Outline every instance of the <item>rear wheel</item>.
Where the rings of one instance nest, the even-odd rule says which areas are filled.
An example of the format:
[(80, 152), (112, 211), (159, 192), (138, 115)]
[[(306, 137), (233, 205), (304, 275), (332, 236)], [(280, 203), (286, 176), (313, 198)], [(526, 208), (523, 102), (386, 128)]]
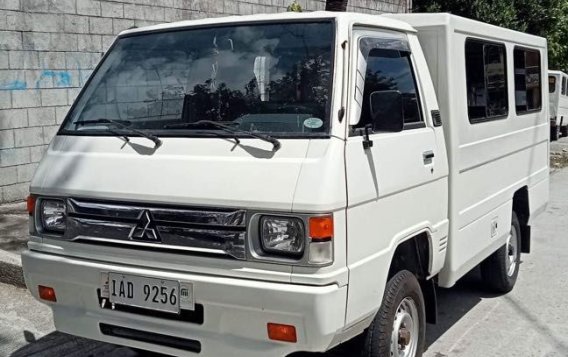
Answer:
[(483, 278), (486, 283), (491, 290), (498, 293), (507, 293), (512, 290), (516, 282), (518, 276), (521, 250), (520, 244), (521, 240), (520, 229), (520, 225), (515, 212), (513, 212), (510, 233), (507, 239), (506, 244), (486, 259), (481, 265), (481, 270)]
[(562, 126), (561, 125), (560, 130), (561, 137), (565, 137), (568, 136), (568, 126)]
[(381, 306), (371, 325), (364, 335), (363, 347), (361, 357), (421, 357), (423, 352), (425, 339), (425, 319), (424, 298), (418, 281), (412, 272), (403, 270), (392, 277), (387, 284)]

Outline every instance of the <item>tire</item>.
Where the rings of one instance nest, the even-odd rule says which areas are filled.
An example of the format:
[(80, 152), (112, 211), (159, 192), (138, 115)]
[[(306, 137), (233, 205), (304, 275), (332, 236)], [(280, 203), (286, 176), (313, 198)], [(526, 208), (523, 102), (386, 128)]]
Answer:
[[(370, 326), (363, 336), (361, 357), (421, 357), (424, 349), (425, 337), (425, 312), (423, 295), (418, 281), (412, 272), (405, 270), (399, 272), (390, 279), (386, 286), (381, 307)], [(401, 346), (402, 332), (406, 335), (405, 347), (401, 350), (409, 352), (408, 354), (401, 354), (397, 351)], [(391, 341), (395, 331), (400, 331), (397, 341)]]
[(483, 279), (486, 284), (491, 291), (497, 293), (507, 293), (512, 290), (518, 277), (519, 269), (521, 246), (521, 234), (520, 225), (516, 213), (512, 212), (511, 233), (506, 244), (481, 263), (481, 271)]
[(560, 133), (561, 135), (559, 136), (564, 137), (568, 136), (568, 126), (561, 126), (560, 129)]

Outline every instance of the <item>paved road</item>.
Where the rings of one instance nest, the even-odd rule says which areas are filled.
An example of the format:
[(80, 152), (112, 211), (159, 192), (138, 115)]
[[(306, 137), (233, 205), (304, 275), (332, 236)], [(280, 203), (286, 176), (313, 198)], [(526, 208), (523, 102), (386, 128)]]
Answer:
[[(568, 357), (568, 253), (568, 168), (555, 173), (551, 178), (551, 201), (547, 210), (534, 224), (532, 254), (524, 255), (518, 282), (514, 292), (504, 296), (496, 296), (485, 293), (478, 273), (474, 271), (451, 289), (439, 289), (439, 325), (428, 325), (427, 341), (428, 349), (423, 357), (500, 357)], [(34, 301), (24, 290), (0, 284), (0, 356), (45, 356), (49, 357), (72, 356), (142, 356), (141, 352), (81, 339), (58, 333), (52, 333), (51, 316), (48, 309)], [(337, 353), (316, 356), (327, 357), (341, 355)]]
[(52, 316), (50, 308), (34, 299), (27, 290), (10, 285), (0, 283), (0, 357), (26, 357), (30, 356), (43, 357), (87, 357), (91, 356), (110, 357), (158, 357), (159, 355), (108, 344), (72, 336), (54, 331)]
[(5, 356), (22, 346), (39, 339), (48, 332), (53, 330), (52, 316), (50, 309), (46, 306), (36, 301), (26, 290), (5, 284), (0, 284), (0, 356)]

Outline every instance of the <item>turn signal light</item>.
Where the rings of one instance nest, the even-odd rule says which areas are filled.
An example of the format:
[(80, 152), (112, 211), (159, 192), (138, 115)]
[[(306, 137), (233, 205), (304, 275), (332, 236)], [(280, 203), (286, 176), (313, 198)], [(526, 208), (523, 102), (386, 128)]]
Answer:
[(26, 202), (27, 204), (27, 211), (30, 216), (34, 214), (36, 201), (36, 197), (32, 195), (29, 195), (27, 198)]
[(53, 288), (39, 285), (38, 288), (39, 293), (39, 297), (43, 300), (45, 300), (55, 302), (57, 301), (55, 293), (55, 291)]
[(333, 224), (333, 217), (330, 215), (326, 216), (311, 217), (309, 220), (309, 235), (312, 241), (322, 241), (331, 240), (333, 237), (333, 233), (334, 229)]
[(279, 341), (289, 342), (296, 343), (297, 339), (296, 330), (294, 326), (290, 325), (279, 324), (273, 323), (268, 323), (267, 325), (268, 335), (269, 339)]

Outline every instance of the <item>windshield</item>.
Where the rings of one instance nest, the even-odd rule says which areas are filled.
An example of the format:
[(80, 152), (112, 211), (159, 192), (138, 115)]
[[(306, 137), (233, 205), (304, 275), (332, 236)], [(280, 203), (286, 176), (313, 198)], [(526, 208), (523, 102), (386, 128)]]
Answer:
[(107, 125), (82, 125), (78, 122), (103, 119), (127, 122), (129, 127), (161, 136), (185, 136), (206, 135), (212, 131), (227, 132), (213, 126), (205, 128), (191, 123), (205, 120), (218, 122), (242, 130), (284, 136), (315, 136), (328, 135), (329, 121), (333, 44), (333, 26), (331, 21), (311, 23), (279, 23), (252, 25), (238, 25), (146, 34), (119, 38), (68, 116), (61, 134), (111, 135)]

